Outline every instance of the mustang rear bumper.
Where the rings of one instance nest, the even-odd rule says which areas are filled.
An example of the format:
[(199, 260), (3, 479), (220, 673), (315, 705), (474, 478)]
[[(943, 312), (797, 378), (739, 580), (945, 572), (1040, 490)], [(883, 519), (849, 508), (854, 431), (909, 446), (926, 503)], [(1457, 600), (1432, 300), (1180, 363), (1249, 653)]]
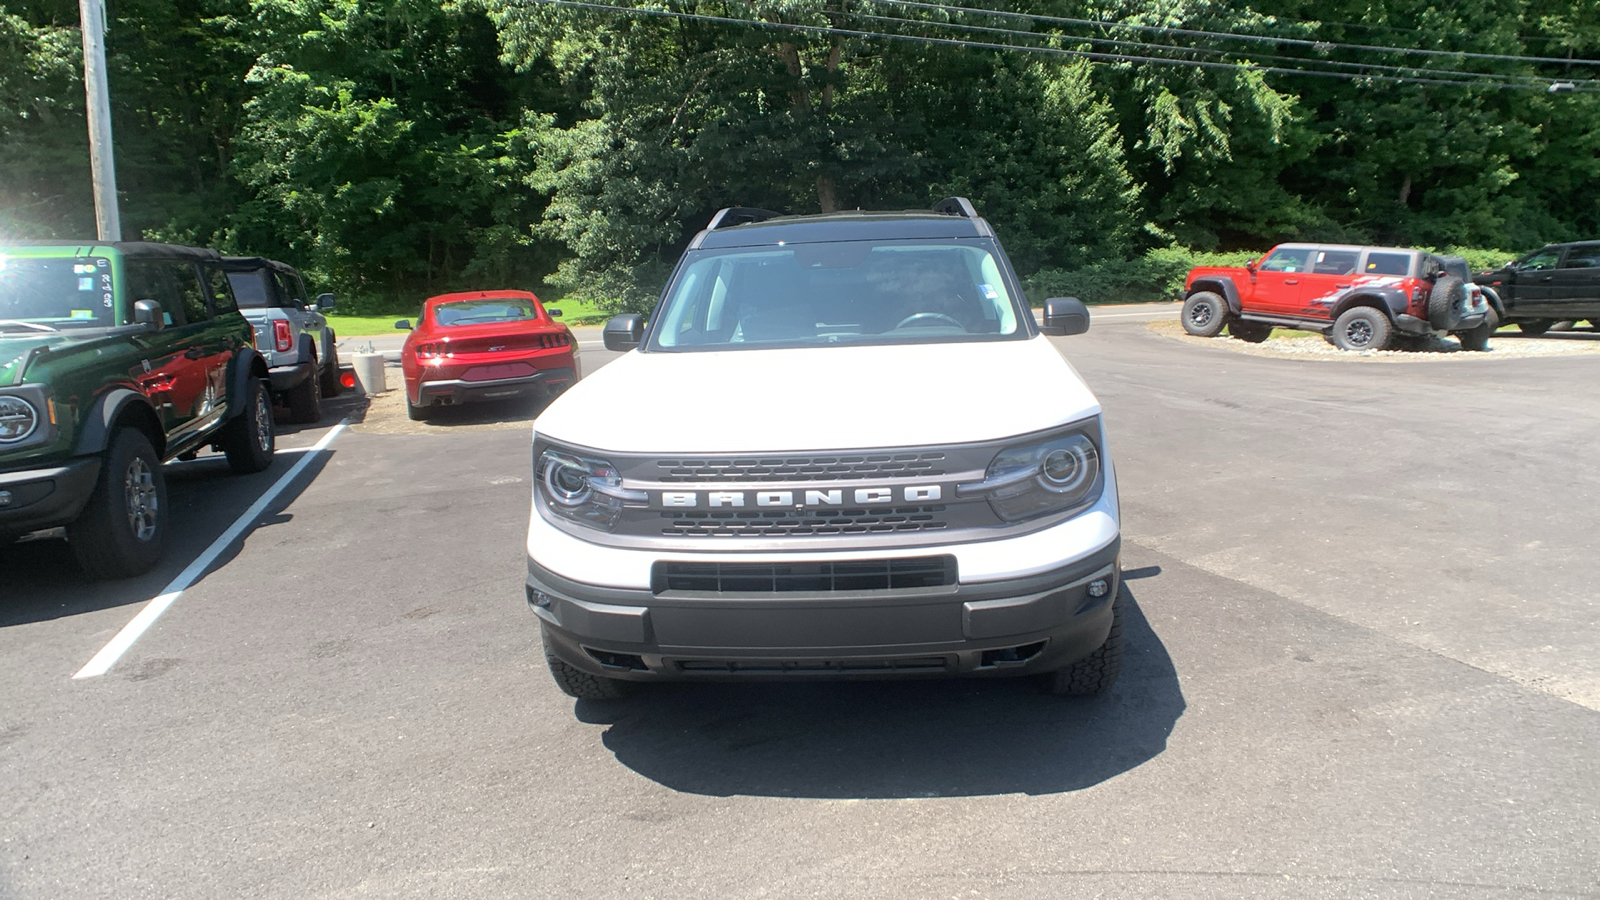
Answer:
[(1007, 580), (921, 588), (850, 591), (724, 593), (610, 588), (571, 581), (529, 559), (526, 594), (530, 606), (541, 619), (548, 652), (575, 667), (597, 675), (628, 680), (872, 677), (1027, 674), (1055, 670), (1089, 655), (1105, 641), (1112, 623), (1112, 604), (1119, 587), (1119, 538), (1104, 547), (1052, 571)]
[(554, 397), (577, 381), (575, 369), (569, 368), (539, 369), (532, 375), (515, 378), (473, 381), (457, 379), (422, 381), (418, 387), (418, 406), (449, 405), (488, 400), (498, 400), (528, 397)]

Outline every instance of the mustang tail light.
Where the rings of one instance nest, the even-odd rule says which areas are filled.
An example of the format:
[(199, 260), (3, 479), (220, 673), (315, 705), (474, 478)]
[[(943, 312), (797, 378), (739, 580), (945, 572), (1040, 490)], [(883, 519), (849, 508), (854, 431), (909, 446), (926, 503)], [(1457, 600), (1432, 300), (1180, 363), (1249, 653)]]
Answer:
[(442, 342), (427, 342), (416, 345), (416, 354), (419, 359), (424, 358), (432, 358), (443, 357), (449, 355), (449, 347), (448, 343)]
[(293, 344), (293, 336), (290, 323), (286, 320), (279, 319), (273, 321), (274, 329), (274, 339), (275, 349), (280, 352), (284, 352), (290, 350)]

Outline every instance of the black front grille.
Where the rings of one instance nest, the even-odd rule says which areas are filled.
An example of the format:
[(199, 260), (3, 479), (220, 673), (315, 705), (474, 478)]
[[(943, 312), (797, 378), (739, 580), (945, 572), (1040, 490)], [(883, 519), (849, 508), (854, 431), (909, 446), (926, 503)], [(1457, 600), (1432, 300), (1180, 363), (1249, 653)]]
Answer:
[(942, 505), (877, 509), (805, 510), (770, 510), (739, 512), (662, 512), (661, 534), (712, 537), (755, 537), (923, 532), (942, 530), (949, 525), (941, 516), (947, 508)]
[(925, 557), (839, 562), (785, 563), (657, 562), (652, 569), (652, 588), (655, 593), (670, 591), (718, 593), (856, 592), (937, 587), (956, 584), (957, 576), (955, 557), (949, 555)]
[(883, 477), (919, 477), (944, 475), (944, 452), (925, 451), (820, 456), (736, 457), (663, 459), (656, 462), (658, 481), (674, 483), (693, 482), (716, 483), (743, 482), (806, 482)]
[(953, 659), (945, 657), (908, 657), (876, 660), (683, 660), (672, 663), (679, 671), (689, 673), (734, 674), (792, 674), (803, 675), (892, 673), (912, 671), (944, 671), (953, 668)]

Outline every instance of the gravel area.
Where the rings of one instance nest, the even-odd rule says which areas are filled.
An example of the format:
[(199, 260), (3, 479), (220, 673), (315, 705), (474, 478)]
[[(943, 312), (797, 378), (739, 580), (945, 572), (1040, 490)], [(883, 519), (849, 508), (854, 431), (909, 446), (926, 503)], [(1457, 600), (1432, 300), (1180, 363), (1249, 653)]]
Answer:
[(388, 391), (370, 398), (364, 411), (352, 428), (358, 432), (382, 434), (437, 434), (478, 431), (528, 430), (533, 420), (543, 408), (543, 404), (521, 400), (477, 403), (436, 409), (426, 421), (411, 421), (407, 415), (402, 372), (398, 364), (389, 364), (384, 372)]
[(1347, 351), (1338, 349), (1319, 336), (1306, 336), (1300, 333), (1280, 331), (1263, 344), (1252, 344), (1223, 334), (1213, 338), (1195, 337), (1184, 332), (1179, 321), (1153, 321), (1147, 326), (1156, 333), (1188, 343), (1217, 347), (1245, 354), (1274, 357), (1331, 360), (1365, 360), (1388, 363), (1412, 363), (1478, 361), (1497, 359), (1564, 356), (1600, 353), (1600, 333), (1585, 331), (1554, 332), (1535, 338), (1512, 331), (1500, 331), (1490, 339), (1488, 351), (1482, 352), (1463, 351), (1454, 337), (1425, 339), (1415, 346), (1379, 351)]

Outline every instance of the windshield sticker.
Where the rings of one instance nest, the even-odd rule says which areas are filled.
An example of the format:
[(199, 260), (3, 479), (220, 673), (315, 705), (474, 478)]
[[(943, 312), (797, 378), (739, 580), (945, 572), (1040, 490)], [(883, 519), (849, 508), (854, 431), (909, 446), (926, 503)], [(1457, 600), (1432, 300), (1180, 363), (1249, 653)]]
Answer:
[(78, 280), (78, 290), (81, 292), (95, 290), (95, 279), (92, 277), (80, 277)]
[(992, 301), (998, 301), (999, 295), (995, 288), (989, 284), (985, 283), (979, 285), (981, 291), (985, 298)]
[(69, 316), (73, 319), (93, 319), (95, 316), (93, 309), (72, 309)]

